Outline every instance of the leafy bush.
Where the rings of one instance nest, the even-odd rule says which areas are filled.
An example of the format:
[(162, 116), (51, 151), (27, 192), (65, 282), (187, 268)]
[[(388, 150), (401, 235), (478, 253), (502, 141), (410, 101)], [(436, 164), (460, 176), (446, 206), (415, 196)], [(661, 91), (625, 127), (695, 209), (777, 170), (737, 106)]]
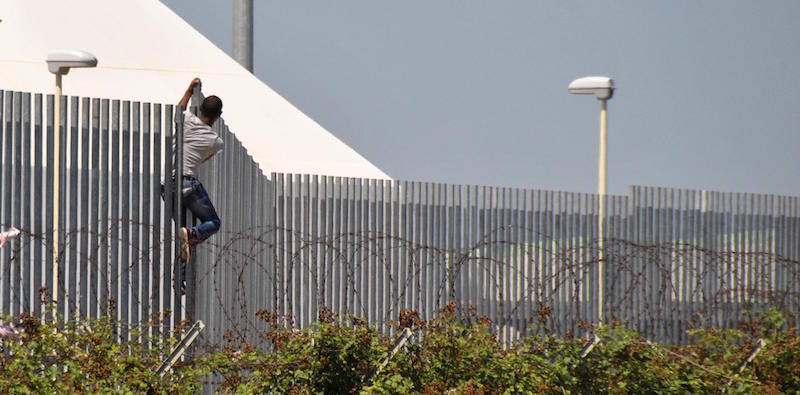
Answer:
[[(584, 357), (580, 357), (587, 340), (536, 334), (504, 349), (493, 332), (491, 322), (473, 313), (459, 316), (451, 305), (431, 321), (423, 321), (415, 311), (403, 311), (393, 325), (396, 333), (407, 326), (415, 333), (403, 349), (395, 355), (371, 383), (367, 379), (395, 341), (355, 317), (338, 317), (324, 309), (315, 325), (296, 331), (278, 315), (260, 311), (259, 316), (268, 321), (272, 329), (263, 335), (272, 349), (268, 352), (233, 341), (217, 353), (200, 356), (175, 369), (162, 379), (154, 371), (175, 340), (145, 336), (143, 332), (131, 331), (132, 341), (118, 341), (117, 327), (107, 320), (76, 321), (59, 329), (30, 317), (22, 317), (24, 332), (19, 341), (3, 341), (6, 350), (0, 361), (0, 393), (197, 393), (203, 374), (216, 373), (225, 378), (218, 390), (223, 393), (364, 394), (501, 394), (522, 393), (545, 394), (632, 394), (797, 393), (800, 389), (800, 339), (793, 328), (786, 329), (785, 316), (773, 310), (751, 316), (751, 323), (736, 330), (691, 330), (693, 343), (685, 346), (657, 345), (618, 324), (589, 328), (602, 340)], [(760, 354), (738, 375), (734, 374), (759, 337), (767, 342)]]
[(23, 394), (32, 393), (49, 394), (60, 393), (64, 394), (95, 393), (191, 393), (199, 388), (199, 379), (205, 372), (190, 366), (175, 370), (162, 380), (155, 371), (174, 342), (157, 336), (147, 336), (138, 329), (130, 329), (131, 340), (119, 341), (118, 327), (105, 318), (97, 320), (76, 320), (65, 323), (61, 329), (51, 322), (43, 322), (31, 315), (21, 315), (18, 319), (22, 330), (17, 340), (4, 340), (2, 344), (4, 351), (0, 355), (0, 394)]
[(221, 353), (203, 358), (197, 362), (226, 377), (220, 389), (226, 392), (246, 393), (292, 393), (299, 394), (316, 393), (335, 394), (357, 393), (365, 376), (388, 350), (388, 340), (361, 320), (350, 318), (347, 326), (338, 324), (333, 316), (323, 313), (319, 322), (302, 331), (293, 331), (286, 328), (277, 315), (261, 313), (262, 318), (269, 320), (273, 329), (264, 335), (273, 344), (274, 352), (266, 353), (245, 345), (241, 348), (225, 347)]

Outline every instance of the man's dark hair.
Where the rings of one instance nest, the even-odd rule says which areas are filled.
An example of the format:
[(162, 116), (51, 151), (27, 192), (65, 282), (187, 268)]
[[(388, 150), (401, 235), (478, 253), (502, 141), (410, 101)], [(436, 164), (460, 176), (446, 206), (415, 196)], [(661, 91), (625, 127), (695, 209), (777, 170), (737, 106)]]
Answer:
[(213, 118), (221, 115), (223, 105), (221, 99), (214, 95), (212, 95), (205, 98), (200, 107), (200, 112), (207, 117)]

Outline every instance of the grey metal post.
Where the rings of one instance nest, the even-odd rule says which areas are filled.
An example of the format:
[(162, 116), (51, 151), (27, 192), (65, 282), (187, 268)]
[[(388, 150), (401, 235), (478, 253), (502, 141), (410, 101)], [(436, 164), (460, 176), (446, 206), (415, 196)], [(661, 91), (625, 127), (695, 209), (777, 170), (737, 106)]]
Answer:
[(233, 5), (232, 20), (233, 58), (246, 69), (251, 72), (253, 71), (253, 0), (234, 0)]

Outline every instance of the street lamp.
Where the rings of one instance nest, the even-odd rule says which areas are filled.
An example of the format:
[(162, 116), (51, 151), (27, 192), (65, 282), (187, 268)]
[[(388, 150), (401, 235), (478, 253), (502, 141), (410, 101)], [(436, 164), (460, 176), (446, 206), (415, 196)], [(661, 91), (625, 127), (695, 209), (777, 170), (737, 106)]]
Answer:
[(598, 307), (599, 321), (602, 325), (603, 319), (604, 267), (604, 228), (606, 191), (607, 183), (606, 175), (607, 171), (607, 101), (612, 98), (615, 89), (613, 79), (605, 76), (591, 76), (577, 79), (571, 82), (568, 87), (568, 93), (573, 94), (593, 95), (601, 102), (600, 125), (600, 139), (598, 173), (599, 214), (598, 229), (599, 238), (598, 245), (599, 249), (598, 272)]
[(57, 309), (58, 287), (58, 235), (59, 213), (60, 151), (60, 106), (62, 91), (62, 76), (67, 74), (71, 68), (79, 68), (96, 67), (98, 62), (96, 57), (88, 52), (76, 50), (56, 50), (48, 53), (46, 60), (49, 71), (55, 75), (55, 89), (54, 112), (55, 123), (54, 128), (54, 148), (55, 158), (53, 166), (54, 172), (54, 202), (53, 237), (53, 273), (54, 277), (52, 295), (52, 300), (55, 304), (54, 319), (56, 318)]

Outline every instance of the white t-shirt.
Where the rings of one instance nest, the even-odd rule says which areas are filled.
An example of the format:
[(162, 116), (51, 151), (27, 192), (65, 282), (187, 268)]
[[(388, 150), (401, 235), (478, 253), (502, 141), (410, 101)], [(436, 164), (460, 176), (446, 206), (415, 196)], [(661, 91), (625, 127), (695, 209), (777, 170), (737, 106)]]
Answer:
[(196, 176), (195, 172), (197, 167), (207, 158), (214, 155), (222, 150), (224, 145), (223, 141), (213, 130), (190, 111), (184, 110), (184, 134), (183, 138), (184, 144), (183, 175)]

